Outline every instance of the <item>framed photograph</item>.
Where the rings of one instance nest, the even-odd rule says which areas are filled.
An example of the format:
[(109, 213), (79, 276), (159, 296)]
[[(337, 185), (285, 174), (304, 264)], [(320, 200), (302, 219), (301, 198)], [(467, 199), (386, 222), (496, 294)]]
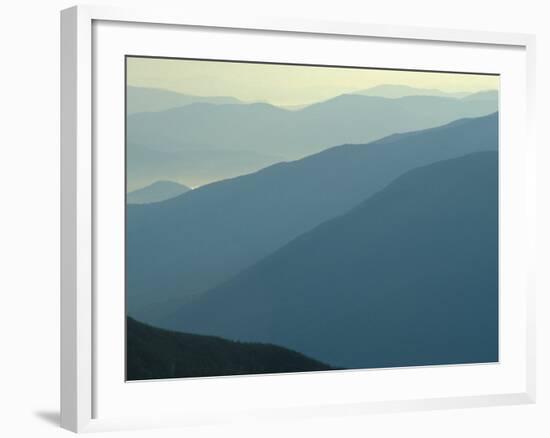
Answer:
[(75, 6), (61, 13), (62, 133), (62, 394), (61, 426), (77, 432), (312, 416), (528, 403), (535, 401), (533, 277), (535, 154), (532, 136), (534, 37), (526, 35), (293, 20), (201, 17), (185, 14)]

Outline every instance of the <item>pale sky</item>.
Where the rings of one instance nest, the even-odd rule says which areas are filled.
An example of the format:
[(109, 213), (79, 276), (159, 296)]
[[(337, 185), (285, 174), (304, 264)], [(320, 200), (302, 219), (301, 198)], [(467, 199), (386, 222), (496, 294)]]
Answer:
[(362, 90), (384, 84), (395, 84), (453, 92), (473, 92), (491, 89), (498, 89), (499, 76), (446, 73), (420, 72), (347, 68), (337, 68), (228, 62), (151, 58), (127, 58), (127, 83), (131, 86), (159, 88), (197, 96), (232, 96), (244, 101), (261, 101), (279, 105), (300, 105), (324, 100), (340, 94)]

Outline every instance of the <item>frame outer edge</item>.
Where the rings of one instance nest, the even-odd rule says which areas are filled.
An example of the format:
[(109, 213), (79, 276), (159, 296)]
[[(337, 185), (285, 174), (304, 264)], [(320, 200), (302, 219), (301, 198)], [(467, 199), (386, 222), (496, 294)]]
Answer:
[(254, 16), (243, 14), (236, 14), (229, 17), (217, 17), (210, 14), (199, 13), (181, 8), (169, 8), (151, 7), (151, 8), (85, 4), (78, 7), (86, 10), (87, 14), (94, 19), (99, 20), (149, 24), (181, 25), (188, 26), (227, 28), (247, 30), (273, 31), (332, 35), (419, 40), (481, 44), (518, 46), (525, 47), (532, 41), (532, 35), (523, 33), (512, 33), (496, 31), (485, 31), (466, 29), (428, 27), (409, 25), (398, 25), (351, 21), (312, 20), (305, 18), (296, 18), (284, 16)]
[(61, 323), (60, 327), (61, 365), (60, 386), (61, 410), (60, 427), (76, 432), (82, 431), (92, 418), (92, 321), (91, 288), (92, 284), (91, 183), (91, 19), (83, 14), (81, 8), (73, 7), (61, 12), (61, 58), (61, 97), (61, 209), (60, 213), (61, 219)]
[(527, 281), (527, 344), (526, 391), (530, 403), (536, 403), (537, 393), (536, 383), (537, 379), (537, 332), (536, 328), (537, 310), (536, 306), (537, 296), (537, 265), (536, 261), (537, 247), (537, 176), (536, 172), (537, 166), (537, 145), (535, 128), (536, 116), (536, 35), (527, 35), (525, 44), (526, 56), (526, 103), (527, 109), (526, 132), (526, 146), (528, 150), (528, 167), (534, 170), (529, 174), (527, 200), (527, 211), (531, 213), (529, 217), (529, 228), (528, 232), (529, 250), (532, 260)]
[(60, 185), (61, 209), (60, 213), (61, 221), (61, 254), (60, 267), (61, 301), (60, 345), (61, 349), (60, 368), (60, 396), (61, 405), (60, 423), (62, 427), (76, 432), (77, 427), (76, 414), (77, 405), (76, 370), (77, 355), (76, 328), (76, 203), (76, 61), (77, 57), (76, 38), (77, 33), (76, 18), (76, 7), (61, 12), (60, 70), (61, 142), (61, 166)]

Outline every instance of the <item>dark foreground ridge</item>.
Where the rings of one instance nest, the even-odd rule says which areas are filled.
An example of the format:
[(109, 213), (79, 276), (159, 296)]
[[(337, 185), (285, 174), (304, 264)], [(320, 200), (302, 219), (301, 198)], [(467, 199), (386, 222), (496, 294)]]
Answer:
[(256, 374), (314, 371), (332, 370), (330, 366), (305, 356), (297, 352), (271, 344), (235, 342), (216, 337), (183, 333), (161, 329), (127, 318), (127, 380), (138, 380), (172, 378)]

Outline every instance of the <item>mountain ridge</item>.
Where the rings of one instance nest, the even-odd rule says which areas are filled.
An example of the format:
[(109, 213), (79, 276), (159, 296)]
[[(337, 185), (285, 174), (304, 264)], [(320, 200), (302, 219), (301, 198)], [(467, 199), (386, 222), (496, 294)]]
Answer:
[(466, 96), (471, 93), (465, 92), (447, 92), (439, 89), (429, 88), (422, 88), (396, 84), (383, 84), (366, 89), (354, 92), (357, 94), (383, 97), (390, 98), (399, 98), (407, 96), (433, 96), (446, 97), (461, 98)]
[(194, 333), (213, 334), (236, 340), (275, 343), (345, 368), (409, 366), (435, 364), (493, 362), (498, 360), (498, 152), (487, 151), (436, 162), (410, 170), (368, 199), (341, 216), (329, 220), (306, 232), (230, 279), (182, 306), (170, 319), (169, 325)]
[[(410, 132), (439, 126), (464, 117), (477, 117), (487, 115), (497, 110), (497, 104), (491, 100), (464, 100), (452, 98), (427, 96), (411, 96), (395, 99), (348, 94), (338, 96), (323, 102), (312, 104), (300, 110), (290, 111), (265, 103), (230, 105), (219, 105), (204, 103), (189, 105), (160, 112), (130, 114), (127, 119), (127, 140), (129, 147), (128, 166), (131, 171), (134, 161), (131, 148), (137, 145), (157, 151), (186, 151), (206, 150), (230, 152), (248, 150), (266, 156), (278, 157), (282, 160), (295, 160), (318, 152), (334, 145), (348, 143), (365, 144), (396, 132)], [(180, 176), (195, 186), (193, 169), (188, 169), (186, 175)], [(167, 178), (159, 172), (154, 179)], [(209, 161), (199, 161), (198, 168)]]
[(280, 163), (250, 174), (200, 187), (181, 197), (150, 205), (128, 205), (127, 210), (127, 289), (129, 314), (154, 325), (163, 326), (164, 317), (174, 306), (222, 282), (320, 223), (344, 213), (380, 190), (400, 175), (418, 166), (483, 150), (496, 150), (498, 146), (498, 113), (488, 116), (451, 124), (446, 128), (427, 129), (422, 134), (404, 135), (364, 145), (348, 145), (335, 147), (296, 161)]
[(157, 112), (188, 105), (198, 102), (207, 102), (213, 104), (241, 104), (243, 102), (236, 98), (228, 96), (199, 96), (186, 94), (171, 90), (161, 88), (132, 86), (128, 85), (126, 91), (127, 114), (131, 114), (143, 112)]

